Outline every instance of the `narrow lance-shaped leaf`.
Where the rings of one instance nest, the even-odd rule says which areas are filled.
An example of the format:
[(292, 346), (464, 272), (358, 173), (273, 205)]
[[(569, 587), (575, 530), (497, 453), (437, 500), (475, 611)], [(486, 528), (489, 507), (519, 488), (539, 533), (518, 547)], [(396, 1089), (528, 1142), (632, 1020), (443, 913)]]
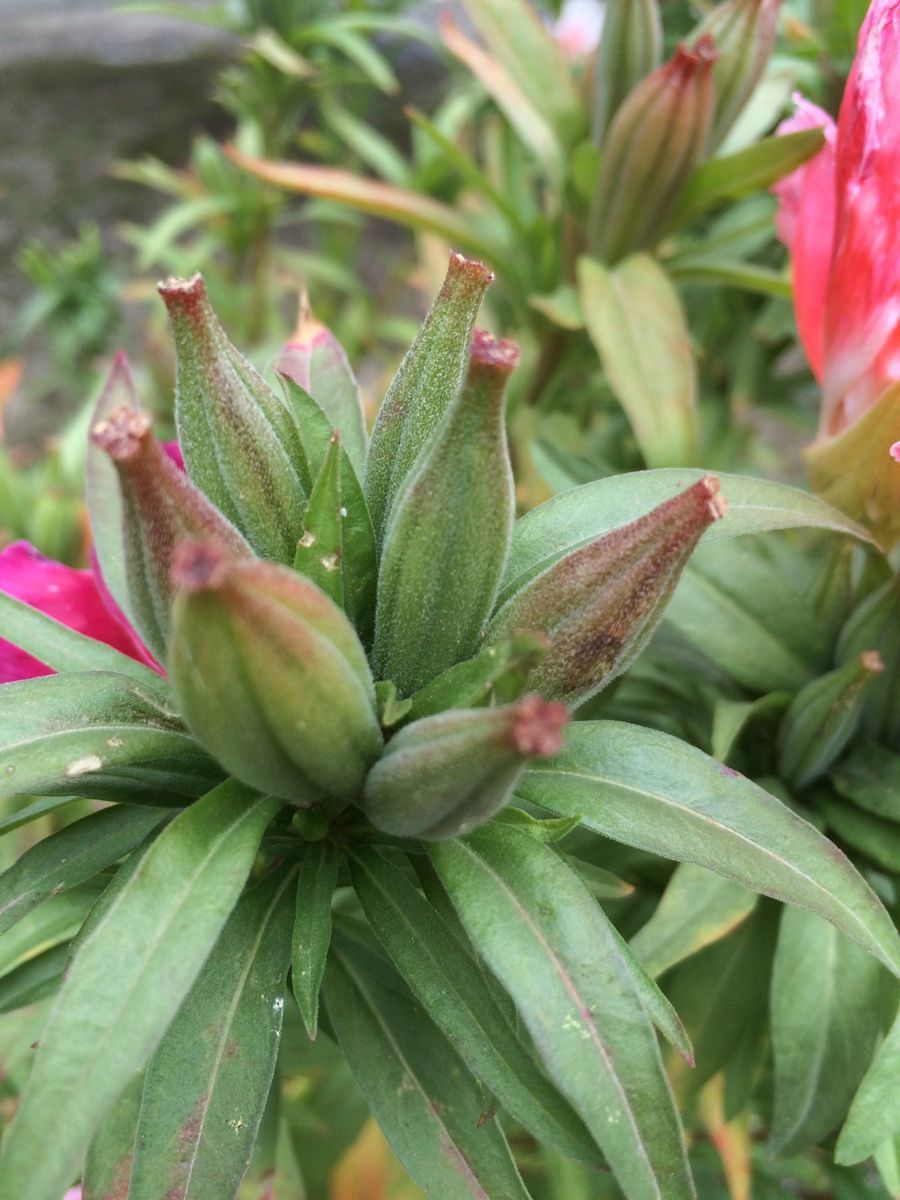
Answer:
[(119, 479), (123, 525), (123, 547), (128, 605), (136, 629), (159, 661), (166, 662), (170, 628), (170, 613), (174, 590), (169, 576), (176, 543), (187, 537), (217, 537), (237, 557), (253, 558), (250, 546), (236, 528), (227, 521), (165, 453), (153, 435), (149, 416), (121, 406), (93, 426), (90, 440), (111, 458)]
[(228, 340), (209, 303), (202, 278), (198, 274), (188, 281), (172, 279), (159, 287), (169, 312), (176, 342), (176, 417), (179, 439), (189, 477), (262, 556), (282, 562), (292, 562), (309, 481), (308, 468), (300, 437), (287, 407)]
[(4, 637), (15, 645), (26, 651), (57, 672), (80, 671), (111, 671), (134, 679), (164, 696), (167, 690), (164, 680), (151, 668), (108, 645), (85, 635), (59, 622), (22, 601), (0, 591), (0, 616)]
[(578, 265), (579, 295), (588, 333), (601, 359), (607, 379), (626, 414), (647, 465), (654, 468), (696, 462), (698, 441), (697, 402), (697, 374), (690, 334), (679, 296), (666, 272), (649, 255), (632, 255), (616, 267), (608, 268), (591, 258), (582, 258)]
[(900, 976), (900, 937), (877, 897), (846, 857), (814, 828), (754, 783), (670, 735), (622, 722), (577, 722), (569, 727), (564, 751), (554, 759), (532, 764), (517, 787), (517, 794), (547, 810), (561, 815), (580, 814), (585, 825), (604, 836), (672, 859), (696, 863), (752, 889), (822, 916), (874, 954), (893, 972)]
[(393, 502), (419, 455), (460, 392), (467, 368), (470, 337), (480, 302), (494, 275), (484, 266), (454, 253), (441, 289), (414, 342), (401, 363), (380, 408), (372, 434), (367, 463), (365, 492), (376, 537), (381, 542)]
[(99, 1129), (88, 1149), (82, 1183), (82, 1200), (121, 1200), (127, 1198), (143, 1089), (144, 1073), (140, 1072), (118, 1097), (112, 1110)]
[(299, 861), (298, 869), (292, 942), (291, 983), (294, 996), (310, 1040), (315, 1040), (317, 1034), (320, 990), (331, 939), (332, 917), (331, 909), (333, 894), (338, 883), (340, 856), (333, 843), (323, 840), (307, 844)]
[(368, 766), (379, 756), (382, 740), (375, 714), (373, 684), (363, 648), (347, 617), (320, 589), (294, 571), (273, 563), (234, 561), (218, 542), (185, 542), (177, 550), (173, 572), (178, 590), (174, 611), (170, 667), (172, 681), (185, 719), (199, 740), (227, 769), (250, 785), (307, 806), (326, 795), (345, 802), (359, 795)]
[[(339, 452), (341, 535), (341, 574), (345, 608), (361, 639), (367, 645), (371, 643), (374, 624), (377, 575), (377, 549), (371, 519), (360, 479), (341, 441)], [(333, 437), (341, 435), (331, 425), (327, 416), (314, 399), (302, 390), (291, 377), (282, 376), (286, 399), (299, 429), (311, 470), (317, 477), (322, 471), (331, 451)]]
[[(86, 499), (93, 543), (104, 582), (115, 601), (126, 615), (130, 617), (123, 542), (123, 508), (119, 483), (114, 467), (105, 454), (88, 440), (85, 462)], [(126, 354), (120, 352), (115, 356), (111, 370), (92, 413), (91, 426), (104, 419), (115, 409), (124, 405), (137, 410), (141, 406)]]
[(624, 671), (643, 648), (660, 619), (684, 567), (704, 530), (725, 513), (725, 500), (718, 495), (718, 480), (708, 475), (682, 493), (629, 524), (572, 551), (526, 584), (495, 612), (485, 635), (489, 644), (532, 629), (548, 636), (551, 645), (533, 674), (530, 682), (543, 695), (574, 704), (580, 703)]
[(511, 994), (552, 1079), (582, 1117), (606, 1157), (628, 1200), (694, 1197), (681, 1130), (653, 1029), (617, 940), (583, 883), (557, 854), (522, 831), (500, 824), (482, 829), (467, 839), (441, 843), (431, 848), (431, 857), (470, 937), (490, 967)]
[(837, 1143), (835, 1158), (838, 1163), (851, 1165), (861, 1161), (872, 1154), (887, 1141), (900, 1133), (900, 1092), (896, 1086), (900, 1075), (900, 1014), (898, 1014), (865, 1075), (851, 1105), (848, 1116)]
[(294, 562), (294, 569), (307, 577), (323, 591), (338, 607), (344, 608), (344, 588), (342, 566), (342, 553), (343, 549), (340, 454), (340, 434), (334, 433), (328, 452), (313, 486), (305, 513), (303, 533), (298, 541)]
[(318, 320), (310, 307), (308, 295), (304, 289), (300, 298), (297, 327), (283, 347), (275, 364), (278, 373), (291, 379), (313, 398), (326, 415), (333, 428), (340, 432), (342, 443), (359, 478), (363, 478), (368, 440), (359, 388), (344, 350), (331, 331)]
[(393, 679), (402, 695), (417, 690), (442, 671), (474, 655), (499, 586), (511, 538), (515, 499), (505, 428), (505, 387), (519, 356), (514, 344), (496, 340), (484, 330), (474, 331), (469, 364), (463, 389), (395, 498), (385, 534), (380, 567), (373, 662), (377, 677)]
[(325, 978), (325, 1005), (340, 1044), (375, 1117), (395, 1153), (415, 1180), (440, 1200), (525, 1200), (529, 1197), (484, 1094), (453, 1047), (414, 1001), (397, 973), (365, 943), (338, 926)]
[(531, 675), (549, 648), (549, 641), (543, 634), (527, 633), (494, 645), (488, 646), (473, 658), (457, 664), (439, 675), (412, 697), (409, 713), (411, 719), (416, 719), (454, 708), (470, 708), (485, 707), (495, 703), (508, 703), (520, 698), (527, 689)]
[[(529, 581), (572, 551), (631, 521), (637, 508), (646, 510), (669, 499), (684, 487), (705, 477), (704, 470), (670, 468), (612, 476), (570, 489), (532, 510), (517, 522), (498, 602), (498, 608)], [(783, 484), (723, 473), (718, 477), (728, 500), (728, 512), (705, 531), (704, 542), (789, 528), (817, 528), (843, 533), (867, 542), (872, 538), (863, 528), (814, 496)]]
[[(4, 1200), (59, 1200), (91, 1138), (123, 1088), (147, 1060), (190, 989), (244, 885), (265, 828), (279, 807), (275, 801), (259, 798), (240, 785), (229, 781), (178, 815), (143, 856), (138, 867), (80, 947), (51, 1013), (12, 1127), (0, 1154), (0, 1197)], [(49, 1111), (59, 1116), (53, 1139), (47, 1141), (45, 1120)]]
[(175, 1194), (182, 1200), (233, 1200), (246, 1170), (274, 1073), (283, 1017), (285, 984), (290, 954), (293, 871), (275, 871), (254, 886), (240, 899), (183, 1005), (147, 1067), (128, 1200), (158, 1200)]
[(63, 981), (70, 943), (62, 942), (54, 946), (33, 953), (12, 970), (0, 977), (0, 1014), (34, 1004), (57, 991)]
[(843, 1117), (870, 1062), (879, 1036), (884, 1012), (886, 977), (877, 961), (827, 923), (812, 914), (790, 909), (783, 912), (772, 977), (771, 1014), (775, 1075), (775, 1105), (771, 1136), (778, 1154), (795, 1154), (825, 1136)]
[(82, 785), (86, 777), (125, 766), (196, 753), (196, 745), (170, 710), (161, 707), (157, 696), (132, 679), (108, 672), (74, 672), (5, 684), (0, 691), (0, 798), (41, 790), (54, 785)]
[(115, 806), (92, 814), (61, 829), (32, 846), (7, 870), (0, 875), (0, 934), (43, 901), (89, 879), (135, 849), (166, 815), (163, 809)]
[(754, 893), (693, 863), (683, 863), (676, 868), (654, 913), (631, 940), (631, 948), (654, 979), (679, 962), (726, 935), (746, 918), (756, 905), (758, 899)]
[(478, 965), (437, 911), (410, 882), (404, 873), (375, 851), (353, 851), (351, 865), (355, 889), (372, 928), (417, 999), (509, 1114), (539, 1139), (582, 1161), (595, 1161), (600, 1157), (584, 1125), (545, 1077), (489, 989)]

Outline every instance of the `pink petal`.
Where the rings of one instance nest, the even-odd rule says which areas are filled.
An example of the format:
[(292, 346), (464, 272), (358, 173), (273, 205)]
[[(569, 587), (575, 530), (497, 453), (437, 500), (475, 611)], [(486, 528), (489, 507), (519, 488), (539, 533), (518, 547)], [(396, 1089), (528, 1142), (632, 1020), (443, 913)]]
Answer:
[(824, 146), (814, 157), (772, 187), (779, 200), (779, 209), (776, 221), (777, 234), (790, 251), (793, 271), (794, 307), (800, 339), (814, 374), (821, 380), (824, 373), (824, 322), (825, 300), (834, 238), (836, 193), (835, 182), (835, 125), (828, 114), (799, 95), (794, 95), (797, 111), (777, 128), (780, 135), (821, 126), (827, 135)]
[(840, 110), (837, 151), (838, 214), (832, 272), (827, 295), (825, 345), (827, 358), (825, 432), (837, 432), (857, 419), (900, 374), (900, 122), (900, 0), (873, 0), (860, 34), (857, 53)]
[(894, 460), (900, 463), (900, 440), (892, 445), (890, 449), (890, 453)]
[[(78, 570), (46, 558), (25, 541), (8, 545), (0, 554), (0, 590), (26, 603), (75, 630), (112, 646), (133, 657), (138, 657), (130, 630), (114, 618), (103, 601), (91, 571)], [(0, 683), (53, 673), (51, 669), (5, 640), (0, 639)]]
[(63, 1198), (63, 1200), (82, 1200), (82, 1191), (81, 1186), (70, 1189)]
[(184, 470), (184, 460), (180, 445), (177, 441), (169, 441), (162, 444), (163, 449), (172, 461), (182, 470)]

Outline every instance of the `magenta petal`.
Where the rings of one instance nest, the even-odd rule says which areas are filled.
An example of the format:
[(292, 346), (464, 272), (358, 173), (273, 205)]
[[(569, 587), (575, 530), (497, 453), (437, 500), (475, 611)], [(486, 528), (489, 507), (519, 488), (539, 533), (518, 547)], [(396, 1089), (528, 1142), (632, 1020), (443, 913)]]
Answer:
[[(75, 630), (115, 648), (132, 657), (139, 657), (132, 634), (114, 618), (103, 601), (91, 571), (78, 570), (46, 558), (25, 541), (8, 545), (0, 554), (0, 590), (24, 602)], [(0, 640), (0, 683), (53, 673), (46, 665), (4, 640)]]
[(162, 448), (172, 461), (182, 470), (184, 470), (184, 460), (180, 445), (177, 440), (162, 443)]

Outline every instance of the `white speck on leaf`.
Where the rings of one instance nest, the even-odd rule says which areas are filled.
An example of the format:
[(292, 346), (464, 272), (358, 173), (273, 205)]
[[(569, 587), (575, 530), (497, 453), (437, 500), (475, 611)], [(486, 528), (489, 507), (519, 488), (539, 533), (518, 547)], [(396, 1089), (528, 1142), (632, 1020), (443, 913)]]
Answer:
[(67, 778), (72, 778), (101, 769), (103, 764), (101, 758), (96, 755), (87, 755), (70, 763), (66, 769), (65, 774)]

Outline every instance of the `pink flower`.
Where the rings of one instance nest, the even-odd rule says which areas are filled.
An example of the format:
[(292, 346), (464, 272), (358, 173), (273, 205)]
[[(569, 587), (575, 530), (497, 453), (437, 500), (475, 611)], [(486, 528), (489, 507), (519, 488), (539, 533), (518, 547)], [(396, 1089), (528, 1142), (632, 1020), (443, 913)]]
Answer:
[[(26, 603), (69, 627), (143, 661), (152, 661), (127, 622), (111, 612), (93, 571), (75, 569), (46, 558), (26, 542), (20, 541), (7, 546), (0, 554), (0, 590)], [(0, 684), (53, 673), (49, 667), (5, 640), (0, 639)]]
[(568, 59), (575, 60), (587, 58), (598, 44), (603, 23), (604, 5), (597, 0), (565, 0), (559, 16), (553, 26), (553, 36)]
[(820, 437), (841, 433), (868, 411), (891, 384), (900, 381), (900, 58), (900, 0), (873, 0), (860, 34), (857, 53), (844, 94), (836, 130), (828, 115), (802, 100), (797, 114), (779, 128), (783, 132), (818, 124), (826, 129), (826, 144), (819, 154), (775, 187), (781, 203), (777, 230), (791, 251), (794, 267), (795, 307), (800, 335), (812, 368), (824, 386)]
[(82, 1190), (80, 1186), (72, 1188), (68, 1191), (63, 1198), (63, 1200), (82, 1200)]

